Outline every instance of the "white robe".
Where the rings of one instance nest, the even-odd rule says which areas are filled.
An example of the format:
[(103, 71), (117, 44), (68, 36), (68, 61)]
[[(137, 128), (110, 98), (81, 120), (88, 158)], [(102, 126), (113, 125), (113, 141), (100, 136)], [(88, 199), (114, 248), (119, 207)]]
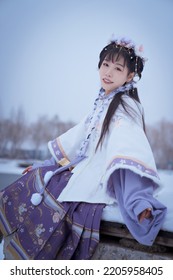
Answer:
[[(95, 130), (91, 134), (89, 145), (86, 154), (87, 157), (76, 165), (73, 170), (73, 175), (58, 198), (58, 201), (83, 201), (91, 203), (98, 203), (113, 204), (117, 199), (111, 194), (111, 186), (109, 182), (110, 175), (117, 169), (128, 169), (140, 175), (151, 179), (157, 187), (160, 183), (160, 182), (152, 152), (142, 126), (142, 106), (127, 95), (123, 96), (125, 102), (130, 105), (133, 118), (127, 113), (120, 104), (111, 121), (109, 131), (104, 139), (102, 147), (95, 151), (100, 135), (102, 124), (108, 108), (108, 106), (106, 106), (99, 120), (96, 124)], [(57, 163), (63, 158), (67, 159), (69, 161), (73, 161), (77, 155), (81, 143), (86, 137), (91, 127), (96, 122), (98, 113), (104, 100), (100, 100), (91, 123), (88, 121), (89, 117), (84, 118), (80, 123), (56, 139), (48, 143), (49, 150)]]

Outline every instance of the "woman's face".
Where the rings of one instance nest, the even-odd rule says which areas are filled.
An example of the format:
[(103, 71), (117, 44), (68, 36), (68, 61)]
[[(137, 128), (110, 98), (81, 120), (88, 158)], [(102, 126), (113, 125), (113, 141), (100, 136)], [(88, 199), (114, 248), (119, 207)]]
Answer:
[(117, 88), (123, 85), (127, 82), (128, 82), (133, 78), (134, 74), (135, 73), (127, 73), (129, 72), (127, 67), (128, 66), (124, 65), (124, 58), (122, 57), (118, 57), (120, 58), (116, 59), (113, 61), (105, 59), (101, 65), (99, 72), (100, 77), (101, 85), (105, 91), (106, 94), (108, 94)]

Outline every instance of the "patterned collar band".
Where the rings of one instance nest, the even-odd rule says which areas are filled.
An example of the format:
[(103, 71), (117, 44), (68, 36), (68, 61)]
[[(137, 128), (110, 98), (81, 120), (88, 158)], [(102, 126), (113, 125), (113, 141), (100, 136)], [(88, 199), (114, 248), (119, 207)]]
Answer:
[(105, 94), (105, 91), (102, 87), (99, 94), (99, 99), (107, 99), (107, 98), (109, 99), (114, 97), (117, 93), (121, 92), (125, 92), (130, 90), (131, 88), (132, 90), (135, 84), (135, 83), (133, 80), (123, 86), (121, 86), (114, 90), (110, 93), (109, 94)]
[[(86, 138), (81, 144), (80, 148), (77, 152), (77, 157), (81, 157), (79, 158), (86, 156), (86, 154), (90, 140), (92, 134), (95, 133), (95, 130), (98, 125), (100, 121), (101, 115), (104, 113), (105, 109), (108, 105), (108, 104), (113, 98), (117, 93), (122, 92), (127, 92), (131, 89), (133, 88), (135, 82), (132, 81), (123, 86), (121, 86), (116, 89), (109, 94), (105, 94), (105, 91), (102, 87), (99, 93), (99, 95), (96, 99), (94, 103), (94, 107), (92, 112), (88, 120), (89, 125), (89, 129)], [(98, 110), (97, 114), (95, 114), (98, 104), (99, 100), (104, 100), (100, 109), (101, 110)]]

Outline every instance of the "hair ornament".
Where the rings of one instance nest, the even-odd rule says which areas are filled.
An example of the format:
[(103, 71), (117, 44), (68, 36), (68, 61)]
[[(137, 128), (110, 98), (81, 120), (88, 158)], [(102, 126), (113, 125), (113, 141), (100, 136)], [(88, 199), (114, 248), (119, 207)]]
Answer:
[[(132, 49), (136, 57), (140, 57), (141, 58), (143, 62), (147, 61), (146, 57), (145, 59), (143, 55), (144, 50), (143, 45), (139, 45), (139, 46), (135, 44), (132, 40), (127, 37), (118, 37), (116, 38), (113, 33), (112, 36), (110, 40), (109, 39), (109, 44), (112, 43), (114, 43), (116, 47), (124, 47), (128, 52), (130, 56), (131, 54)], [(133, 55), (129, 58), (134, 59), (134, 57)]]
[(147, 61), (147, 57), (146, 59), (143, 55), (144, 51), (144, 49), (143, 45), (138, 45), (140, 46), (135, 46), (134, 50), (136, 55), (137, 56), (142, 58), (143, 62)]
[(138, 52), (143, 52), (144, 50), (143, 45), (140, 45), (138, 49), (140, 51)]

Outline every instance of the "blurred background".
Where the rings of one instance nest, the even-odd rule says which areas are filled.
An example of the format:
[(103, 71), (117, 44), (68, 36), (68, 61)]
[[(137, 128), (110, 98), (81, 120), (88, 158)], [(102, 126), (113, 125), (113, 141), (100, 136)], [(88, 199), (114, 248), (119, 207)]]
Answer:
[(0, 138), (0, 179), (3, 185), (14, 179), (14, 174), (20, 174), (22, 168), (36, 160), (42, 160), (48, 156), (47, 141), (56, 137), (80, 121), (80, 119), (92, 109), (93, 102), (100, 88), (97, 65), (100, 51), (108, 42), (112, 35), (130, 37), (138, 45), (142, 44), (144, 48), (144, 55), (147, 59), (142, 79), (138, 84), (139, 95), (144, 108), (148, 137), (159, 169), (173, 169), (173, 129), (172, 90), (173, 58), (172, 54), (173, 38), (173, 0), (167, 0), (86, 0), (63, 0), (0, 0)]

